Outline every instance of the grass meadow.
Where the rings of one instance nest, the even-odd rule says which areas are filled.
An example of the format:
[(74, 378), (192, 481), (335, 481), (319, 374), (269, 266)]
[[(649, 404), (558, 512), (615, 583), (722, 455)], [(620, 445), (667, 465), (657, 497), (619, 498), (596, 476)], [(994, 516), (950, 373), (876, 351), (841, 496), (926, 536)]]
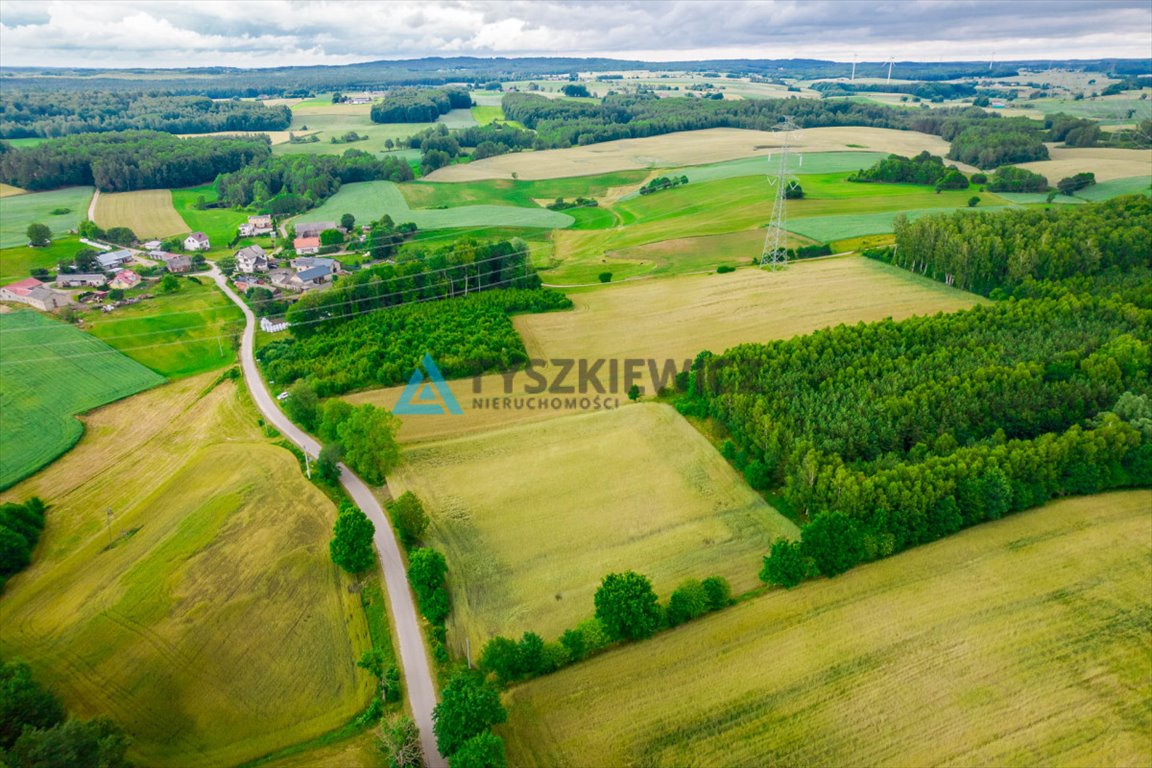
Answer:
[(189, 232), (190, 228), (173, 206), (172, 194), (166, 189), (116, 193), (102, 193), (97, 200), (95, 211), (95, 223), (105, 229), (119, 226), (128, 227), (141, 238), (161, 238)]
[(1146, 490), (1062, 501), (972, 529), (832, 579), (807, 583), (792, 591), (776, 590), (656, 637), (516, 687), (506, 696), (510, 720), (496, 730), (506, 739), (509, 764), (519, 766), (588, 765), (1141, 765), (1152, 755), (1152, 712), (1149, 708), (1148, 586), (1152, 579), (1152, 512)]
[(0, 313), (0, 436), (5, 447), (0, 453), (0, 488), (5, 488), (47, 464), (73, 446), (83, 433), (83, 427), (75, 415), (163, 383), (163, 378), (77, 328), (32, 311)]
[(540, 207), (519, 207), (511, 205), (484, 204), (438, 209), (412, 209), (400, 189), (399, 185), (389, 181), (348, 183), (319, 207), (300, 216), (296, 221), (338, 221), (343, 213), (352, 213), (358, 222), (371, 222), (388, 213), (396, 223), (415, 222), (420, 229), (503, 227), (531, 227), (548, 229), (565, 227), (573, 224), (573, 218), (565, 213), (548, 210)]
[(50, 244), (44, 247), (33, 247), (26, 245), (0, 248), (0, 285), (27, 278), (33, 268), (43, 268), (54, 270), (60, 260), (72, 260), (77, 251), (89, 247), (79, 242), (78, 236), (64, 234), (53, 238)]
[(158, 294), (152, 299), (133, 305), (120, 307), (109, 315), (95, 310), (84, 314), (84, 327), (88, 332), (142, 364), (169, 378), (178, 378), (218, 369), (236, 362), (236, 353), (232, 338), (242, 331), (244, 323), (241, 310), (223, 295), (207, 277), (201, 285), (183, 278), (179, 292), (168, 294)]
[(453, 650), (463, 653), (465, 636), (471, 640), (474, 654), (492, 636), (533, 630), (550, 639), (594, 613), (593, 595), (602, 576), (614, 571), (634, 569), (649, 574), (658, 592), (666, 597), (681, 580), (718, 574), (729, 578), (738, 591), (753, 587), (760, 556), (777, 536), (795, 537), (798, 530), (754, 493), (705, 439), (667, 405), (639, 404), (608, 411), (562, 417), (487, 434), (409, 448), (389, 483), (394, 493), (412, 489), (424, 502), (432, 520), (428, 543), (446, 553), (453, 606), (449, 638)]
[[(289, 130), (297, 135), (315, 134), (320, 141), (314, 143), (292, 144), (286, 142), (275, 144), (272, 151), (276, 154), (342, 154), (346, 149), (353, 148), (375, 154), (386, 151), (386, 141), (390, 138), (395, 144), (435, 123), (424, 123), (375, 124), (370, 119), (371, 105), (331, 104), (330, 100), (315, 99), (310, 101), (297, 103), (292, 108), (292, 120)], [(330, 138), (342, 136), (352, 130), (361, 135), (366, 135), (369, 139), (346, 144), (332, 144)]]
[(237, 228), (247, 220), (249, 214), (235, 211), (229, 208), (197, 210), (196, 205), (199, 197), (203, 196), (206, 202), (211, 203), (219, 198), (213, 183), (195, 187), (171, 190), (172, 205), (187, 225), (186, 231), (200, 231), (208, 235), (212, 250), (228, 250), (227, 246), (237, 234)]
[(294, 455), (265, 438), (241, 386), (228, 380), (212, 388), (212, 373), (174, 383), (90, 414), (86, 438), (59, 462), (5, 494), (5, 500), (39, 495), (48, 502), (50, 521), (31, 566), (7, 584), (0, 633), (0, 654), (23, 658), (78, 718), (109, 715), (134, 739), (128, 756), (137, 764), (156, 766), (233, 766), (341, 727), (368, 704), (374, 681), (354, 664), (369, 643), (367, 623), (351, 581), (330, 562), (327, 545), (336, 510), (332, 502), (304, 478)]
[[(55, 235), (62, 235), (69, 229), (74, 229), (87, 215), (87, 209), (94, 191), (93, 187), (70, 187), (57, 190), (0, 197), (0, 248), (27, 245), (26, 230), (31, 223), (41, 223), (47, 225)], [(67, 209), (67, 213), (52, 214), (52, 211)]]

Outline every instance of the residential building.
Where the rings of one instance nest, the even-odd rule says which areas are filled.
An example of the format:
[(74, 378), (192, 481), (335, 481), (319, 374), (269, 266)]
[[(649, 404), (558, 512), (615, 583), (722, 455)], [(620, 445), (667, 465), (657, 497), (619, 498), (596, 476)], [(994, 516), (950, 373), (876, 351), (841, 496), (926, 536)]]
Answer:
[(186, 250), (193, 251), (205, 251), (210, 249), (210, 242), (208, 236), (202, 232), (193, 232), (184, 240), (184, 246)]
[(256, 245), (250, 245), (234, 253), (237, 265), (237, 271), (242, 273), (249, 274), (257, 272), (266, 272), (269, 268), (268, 258), (264, 249)]
[(298, 273), (307, 270), (317, 267), (324, 267), (331, 274), (337, 273), (341, 267), (338, 261), (333, 259), (318, 257), (307, 256), (297, 258), (292, 261), (292, 266)]
[(247, 223), (240, 225), (238, 234), (242, 237), (249, 237), (267, 234), (271, 234), (274, 230), (273, 222), (271, 215), (261, 215), (249, 217)]
[(319, 237), (297, 237), (293, 243), (293, 248), (297, 254), (315, 254), (319, 252), (321, 245)]
[(135, 287), (140, 284), (141, 280), (140, 276), (134, 272), (125, 269), (117, 273), (110, 282), (109, 286), (114, 289), (120, 289), (125, 290)]
[(295, 225), (296, 233), (297, 238), (310, 238), (314, 237), (318, 238), (321, 232), (328, 230), (334, 229), (345, 232), (336, 222), (330, 221), (324, 222), (309, 222), (299, 223)]
[(159, 251), (152, 251), (148, 255), (164, 263), (167, 271), (174, 273), (186, 273), (192, 271), (192, 258), (186, 255), (175, 254)]
[(126, 249), (121, 249), (97, 255), (96, 259), (101, 269), (105, 271), (110, 271), (123, 266), (134, 258), (134, 253)]
[(35, 278), (30, 277), (0, 288), (0, 301), (12, 301), (22, 303), (44, 311), (49, 311), (66, 306), (72, 302), (68, 294), (54, 290)]
[(298, 290), (305, 290), (311, 287), (325, 284), (331, 282), (332, 278), (332, 273), (326, 266), (317, 266), (297, 272), (289, 278), (289, 283)]
[(55, 284), (57, 288), (98, 287), (103, 287), (107, 282), (107, 278), (102, 274), (71, 274), (61, 273), (57, 275)]

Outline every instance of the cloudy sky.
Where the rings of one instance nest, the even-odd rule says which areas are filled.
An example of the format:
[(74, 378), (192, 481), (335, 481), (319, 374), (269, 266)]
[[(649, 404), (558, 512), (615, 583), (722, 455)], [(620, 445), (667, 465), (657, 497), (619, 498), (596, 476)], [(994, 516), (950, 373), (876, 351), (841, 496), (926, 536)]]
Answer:
[(0, 66), (93, 66), (102, 67), (269, 66), (344, 63), (437, 55), (512, 56), (545, 55), (605, 56), (657, 61), (708, 58), (806, 58), (882, 60), (892, 57), (915, 60), (1045, 58), (1148, 57), (1152, 52), (1152, 0), (765, 0), (742, 2), (723, 0), (443, 0), (192, 0), (108, 0), (0, 0)]

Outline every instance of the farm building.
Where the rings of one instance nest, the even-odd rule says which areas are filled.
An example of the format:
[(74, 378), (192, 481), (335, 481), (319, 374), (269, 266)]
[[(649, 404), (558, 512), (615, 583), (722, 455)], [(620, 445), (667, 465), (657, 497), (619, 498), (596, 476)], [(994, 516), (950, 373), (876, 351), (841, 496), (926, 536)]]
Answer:
[(71, 304), (71, 298), (66, 294), (52, 289), (37, 279), (31, 277), (0, 288), (0, 301), (10, 301), (22, 303), (47, 312)]
[(163, 261), (168, 272), (177, 273), (186, 273), (192, 271), (192, 260), (189, 256), (177, 254), (163, 253), (157, 257)]
[(250, 245), (234, 253), (237, 265), (237, 271), (248, 274), (267, 271), (269, 267), (268, 260), (266, 253), (260, 246), (254, 245)]
[(339, 271), (341, 267), (339, 262), (333, 259), (307, 256), (305, 257), (297, 258), (292, 261), (292, 266), (298, 273), (318, 267), (322, 267), (328, 270), (329, 274), (334, 274)]
[(320, 241), (318, 237), (297, 237), (293, 243), (294, 250), (299, 254), (313, 254), (318, 253), (321, 246)]
[(329, 221), (324, 222), (312, 222), (300, 223), (296, 225), (296, 234), (297, 238), (318, 238), (323, 231), (334, 229), (346, 234), (345, 230), (339, 226), (337, 222)]
[(125, 269), (117, 273), (110, 282), (109, 286), (114, 289), (130, 289), (140, 284), (141, 280), (140, 276), (134, 272)]
[(100, 254), (96, 257), (101, 269), (106, 271), (110, 271), (118, 268), (131, 261), (134, 255), (131, 251), (125, 249), (122, 249)]
[(202, 232), (193, 232), (184, 239), (184, 246), (186, 250), (197, 251), (208, 250), (210, 247), (210, 242), (208, 236)]
[(143, 248), (150, 251), (155, 251), (160, 249), (163, 243), (159, 240), (150, 240), (142, 244)]
[(272, 218), (270, 215), (261, 215), (249, 217), (247, 223), (240, 225), (238, 232), (241, 237), (249, 237), (267, 234), (271, 234), (274, 230)]
[(101, 287), (107, 284), (107, 278), (102, 274), (64, 274), (62, 273), (57, 275), (55, 284), (57, 288)]
[(289, 279), (289, 283), (298, 290), (305, 290), (311, 287), (325, 284), (331, 282), (332, 278), (332, 272), (326, 266), (316, 266), (295, 273)]

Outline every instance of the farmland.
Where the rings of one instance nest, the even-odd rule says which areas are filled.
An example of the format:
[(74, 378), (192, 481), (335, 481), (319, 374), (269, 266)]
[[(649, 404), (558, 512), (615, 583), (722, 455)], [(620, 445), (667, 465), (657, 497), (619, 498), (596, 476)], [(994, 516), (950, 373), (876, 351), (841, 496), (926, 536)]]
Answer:
[[(525, 341), (530, 357), (547, 360), (563, 358), (597, 360), (634, 358), (673, 359), (678, 367), (702, 350), (721, 351), (740, 343), (790, 337), (833, 325), (958, 310), (983, 301), (975, 296), (862, 257), (843, 257), (793, 263), (786, 271), (773, 273), (748, 268), (731, 274), (684, 275), (673, 280), (649, 280), (572, 292), (573, 311), (513, 317), (513, 321)], [(555, 415), (546, 411), (473, 409), (472, 398), (523, 396), (530, 381), (522, 376), (514, 378), (511, 393), (506, 393), (500, 375), (480, 378), (481, 391), (473, 392), (473, 379), (448, 382), (464, 413), (450, 419), (439, 416), (405, 416), (399, 434), (401, 441), (414, 442), (491, 429), (515, 422), (540, 420)], [(398, 403), (402, 386), (350, 394), (348, 401), (392, 408)], [(645, 393), (653, 394), (653, 384), (644, 380)]]
[(88, 436), (61, 461), (7, 493), (6, 499), (40, 494), (49, 504), (50, 522), (33, 565), (6, 586), (0, 645), (4, 657), (22, 656), (78, 717), (109, 715), (135, 740), (129, 756), (138, 764), (197, 766), (236, 764), (340, 727), (369, 702), (370, 678), (353, 664), (368, 644), (364, 615), (346, 577), (328, 560), (327, 543), (335, 506), (303, 477), (294, 456), (266, 439), (256, 425), (256, 413), (233, 381), (212, 386), (213, 373), (180, 381), (98, 411), (87, 417)]
[[(797, 529), (748, 488), (719, 454), (668, 405), (640, 404), (603, 412), (569, 416), (492, 433), (411, 448), (391, 484), (397, 492), (411, 489), (425, 502), (432, 520), (430, 543), (448, 554), (453, 607), (449, 645), (461, 651), (467, 636), (476, 650), (494, 633), (515, 634), (530, 629), (552, 638), (592, 614), (594, 589), (603, 575), (616, 570), (640, 569), (652, 576), (657, 590), (665, 595), (684, 578), (723, 574), (739, 591), (753, 586), (760, 553), (779, 535), (794, 536)], [(532, 482), (509, 482), (515, 478), (532, 478)]]
[(18, 195), (27, 193), (23, 189), (9, 185), (9, 184), (0, 183), (0, 197), (6, 197)]
[(627, 647), (512, 690), (509, 723), (499, 729), (508, 742), (510, 764), (521, 766), (573, 764), (740, 765), (769, 761), (789, 765), (826, 764), (910, 765), (1141, 764), (1152, 754), (1147, 635), (1152, 519), (1147, 490), (1062, 501), (977, 528), (836, 578), (762, 596), (639, 645)]
[(574, 219), (567, 214), (538, 207), (519, 207), (507, 205), (470, 205), (444, 209), (412, 209), (396, 184), (389, 181), (348, 183), (318, 208), (299, 217), (299, 222), (334, 220), (338, 221), (343, 213), (352, 213), (359, 222), (370, 222), (388, 213), (396, 223), (412, 221), (421, 229), (433, 229), (494, 226), (556, 228), (570, 225)]
[[(386, 140), (391, 139), (397, 143), (433, 124), (377, 124), (372, 122), (369, 115), (372, 105), (333, 104), (322, 99), (293, 104), (290, 131), (298, 135), (315, 134), (320, 141), (313, 143), (290, 144), (285, 140), (272, 146), (275, 154), (342, 154), (346, 149), (353, 148), (375, 154), (386, 151)], [(352, 131), (368, 136), (367, 140), (344, 144), (333, 144), (330, 140)]]
[(6, 447), (0, 454), (0, 488), (9, 486), (47, 464), (74, 445), (84, 430), (75, 415), (162, 383), (162, 378), (96, 339), (75, 328), (31, 311), (0, 313), (0, 434)]
[[(0, 248), (25, 245), (28, 241), (26, 230), (30, 223), (41, 223), (46, 225), (56, 234), (61, 234), (70, 228), (74, 228), (85, 218), (89, 202), (94, 191), (92, 187), (71, 187), (52, 191), (0, 197)], [(53, 211), (66, 209), (67, 213), (52, 213)]]
[[(510, 178), (514, 171), (521, 179), (532, 180), (589, 175), (625, 170), (667, 168), (722, 162), (767, 153), (782, 144), (781, 133), (737, 129), (717, 128), (676, 133), (646, 138), (611, 141), (581, 147), (504, 155), (462, 165), (448, 166), (428, 175), (429, 181), (473, 181), (487, 179)], [(800, 140), (792, 143), (806, 152), (848, 152), (859, 149), (875, 152), (913, 155), (924, 150), (943, 156), (948, 150), (948, 143), (939, 137), (910, 131), (860, 127), (829, 127), (804, 130)]]
[(0, 284), (4, 284), (28, 277), (31, 270), (35, 268), (53, 268), (62, 260), (71, 260), (79, 250), (88, 247), (79, 242), (78, 236), (62, 234), (54, 237), (49, 246), (35, 247), (24, 244), (19, 246), (0, 248)]
[(242, 312), (207, 280), (204, 284), (198, 284), (190, 280), (181, 280), (181, 289), (176, 293), (160, 295), (137, 304), (121, 307), (111, 314), (93, 311), (86, 314), (84, 327), (89, 332), (138, 362), (167, 377), (176, 378), (218, 369), (234, 362), (236, 356), (233, 340), (243, 328)]
[(213, 250), (225, 249), (237, 234), (237, 227), (247, 220), (248, 214), (227, 208), (198, 210), (196, 206), (200, 196), (208, 203), (217, 201), (218, 197), (215, 187), (211, 184), (198, 187), (172, 190), (172, 202), (173, 206), (187, 225), (184, 231), (200, 231), (208, 235)]
[(1098, 183), (1141, 175), (1152, 178), (1152, 152), (1143, 150), (1105, 148), (1068, 148), (1049, 145), (1050, 160), (1023, 163), (1019, 166), (1046, 176), (1053, 186), (1062, 178), (1086, 171), (1094, 172)]
[(141, 238), (162, 238), (190, 231), (190, 228), (173, 207), (171, 193), (165, 189), (117, 193), (102, 193), (97, 199), (94, 222), (106, 230), (112, 227), (128, 227)]

